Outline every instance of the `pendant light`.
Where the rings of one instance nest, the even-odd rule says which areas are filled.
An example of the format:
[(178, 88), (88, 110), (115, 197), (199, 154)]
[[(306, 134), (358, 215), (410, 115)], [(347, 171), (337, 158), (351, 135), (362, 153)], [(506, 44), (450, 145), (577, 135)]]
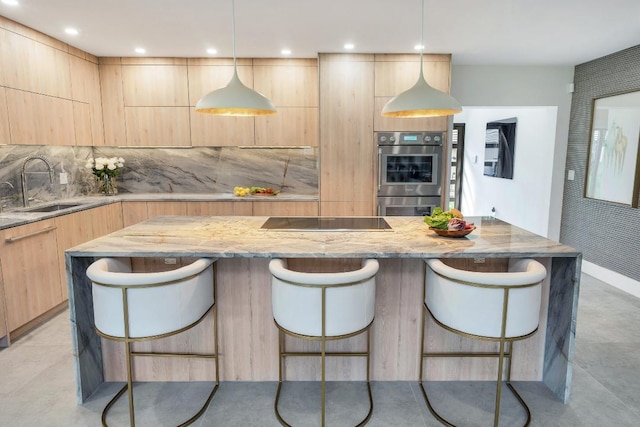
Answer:
[(422, 28), (420, 54), (420, 75), (415, 85), (406, 91), (399, 94), (387, 102), (383, 108), (381, 115), (385, 117), (413, 118), (424, 117), (433, 117), (450, 115), (458, 113), (463, 110), (457, 100), (450, 95), (433, 88), (425, 81), (423, 71), (424, 29), (424, 0), (422, 0)]
[(235, 47), (235, 0), (232, 0), (232, 21), (233, 55), (234, 74), (231, 80), (226, 87), (212, 91), (199, 100), (195, 108), (196, 112), (215, 115), (230, 116), (259, 116), (276, 114), (277, 111), (274, 105), (268, 98), (244, 85), (239, 79), (237, 71), (237, 61)]

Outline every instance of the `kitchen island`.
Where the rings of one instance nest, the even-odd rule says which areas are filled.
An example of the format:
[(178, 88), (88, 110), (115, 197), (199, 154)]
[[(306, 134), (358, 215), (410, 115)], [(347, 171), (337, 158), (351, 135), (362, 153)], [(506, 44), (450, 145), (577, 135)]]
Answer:
[[(516, 344), (517, 361), (513, 368), (513, 380), (543, 381), (563, 403), (569, 399), (581, 257), (576, 250), (493, 218), (471, 218), (478, 228), (465, 238), (458, 239), (438, 237), (417, 217), (384, 217), (392, 229), (376, 231), (294, 231), (261, 229), (268, 217), (215, 217), (160, 216), (72, 248), (65, 253), (69, 286), (69, 298), (79, 403), (83, 401), (104, 382), (122, 380), (121, 350), (116, 345), (101, 340), (94, 332), (90, 281), (86, 279), (85, 270), (97, 257), (133, 257), (148, 265), (170, 263), (179, 258), (217, 257), (217, 273), (220, 345), (220, 376), (223, 381), (277, 381), (277, 330), (271, 317), (269, 258), (288, 258), (293, 265), (309, 271), (328, 263), (338, 265), (363, 258), (377, 258), (381, 266), (377, 279), (376, 309), (372, 346), (372, 379), (380, 381), (403, 380), (414, 381), (418, 379), (421, 306), (425, 258), (448, 258), (467, 263), (469, 267), (479, 267), (510, 258), (535, 257), (547, 267), (548, 276), (544, 283), (539, 332), (531, 339)], [(140, 360), (135, 367), (137, 380), (209, 379), (212, 374), (206, 366), (181, 367), (173, 361)], [(494, 361), (473, 360), (469, 362), (433, 361), (431, 380), (490, 379), (496, 374)], [(364, 367), (349, 360), (337, 360), (329, 370), (340, 380), (363, 379)], [(481, 349), (494, 343), (460, 344), (458, 339), (443, 333), (429, 336), (429, 347), (465, 345), (467, 349)], [(202, 330), (194, 329), (193, 335), (164, 343), (169, 347), (177, 341), (183, 346), (207, 345), (211, 332), (204, 321)], [(312, 360), (290, 366), (288, 379), (306, 379), (318, 371)], [(339, 345), (355, 348), (360, 344), (357, 337)]]

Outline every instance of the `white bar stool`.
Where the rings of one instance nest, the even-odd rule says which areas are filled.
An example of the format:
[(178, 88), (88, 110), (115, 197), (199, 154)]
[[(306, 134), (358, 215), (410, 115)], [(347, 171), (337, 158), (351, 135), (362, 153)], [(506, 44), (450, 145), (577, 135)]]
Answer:
[[(548, 273), (543, 265), (532, 259), (512, 259), (507, 272), (477, 272), (455, 269), (436, 259), (430, 259), (426, 261), (424, 307), (422, 319), (422, 327), (420, 375), (420, 387), (429, 410), (443, 425), (452, 426), (454, 425), (436, 412), (428, 398), (424, 385), (424, 358), (433, 357), (498, 357), (498, 369), (494, 415), (494, 426), (498, 427), (500, 411), (500, 402), (503, 374), (504, 359), (507, 358), (506, 383), (525, 410), (527, 415), (525, 426), (529, 425), (531, 418), (530, 410), (524, 401), (511, 384), (512, 341), (527, 339), (535, 334), (538, 328), (541, 299), (541, 283)], [(500, 347), (497, 353), (432, 353), (424, 352), (426, 329), (425, 325), (427, 312), (433, 318), (436, 324), (449, 331), (462, 336), (475, 339), (498, 342)]]
[[(202, 408), (192, 417), (180, 425), (185, 426), (192, 423), (203, 414), (219, 386), (218, 362), (217, 323), (215, 259), (201, 258), (190, 264), (172, 271), (145, 273), (131, 273), (130, 258), (102, 258), (91, 264), (85, 273), (92, 282), (94, 320), (97, 333), (104, 338), (125, 343), (127, 379), (127, 383), (106, 406), (101, 417), (102, 425), (107, 426), (106, 419), (108, 411), (119, 398), (128, 390), (130, 426), (135, 426), (135, 415), (133, 401), (132, 356), (142, 356), (201, 358), (209, 358), (215, 361), (215, 384)], [(151, 352), (140, 352), (132, 351), (131, 344), (137, 341), (144, 341), (164, 338), (187, 331), (202, 321), (210, 311), (213, 311), (214, 333), (214, 354), (206, 354)]]
[[(325, 426), (325, 358), (331, 356), (366, 357), (367, 385), (369, 401), (369, 411), (363, 420), (357, 426), (365, 425), (371, 417), (373, 405), (370, 383), (370, 329), (373, 323), (375, 311), (376, 274), (379, 268), (378, 262), (373, 259), (363, 259), (360, 270), (334, 273), (308, 273), (289, 270), (284, 259), (275, 259), (270, 262), (269, 267), (272, 277), (272, 305), (274, 320), (279, 330), (279, 381), (274, 406), (276, 416), (282, 425), (290, 426), (279, 413), (278, 406), (284, 375), (284, 358), (295, 356), (315, 356), (321, 358), (321, 423)], [(367, 352), (326, 352), (326, 341), (353, 337), (367, 331)], [(303, 339), (321, 342), (321, 352), (289, 352), (285, 350), (284, 334)]]

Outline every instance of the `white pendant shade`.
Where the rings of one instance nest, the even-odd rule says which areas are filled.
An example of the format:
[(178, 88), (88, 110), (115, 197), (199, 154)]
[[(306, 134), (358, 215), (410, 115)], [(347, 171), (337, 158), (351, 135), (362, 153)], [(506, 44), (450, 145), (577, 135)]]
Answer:
[(406, 91), (399, 94), (386, 103), (382, 110), (382, 116), (389, 117), (433, 117), (451, 115), (461, 112), (462, 108), (455, 98), (428, 85), (421, 72), (419, 79), (413, 87)]
[(237, 73), (237, 64), (235, 48), (235, 1), (232, 0), (232, 34), (233, 46), (234, 74), (231, 80), (226, 87), (212, 91), (199, 100), (195, 108), (195, 112), (225, 116), (259, 116), (276, 114), (277, 111), (274, 105), (268, 98), (244, 85), (240, 80)]
[(422, 30), (420, 49), (420, 74), (418, 80), (414, 86), (408, 90), (399, 94), (386, 103), (382, 110), (381, 115), (385, 117), (410, 118), (446, 116), (455, 114), (462, 111), (461, 106), (455, 98), (430, 86), (425, 80), (423, 70), (424, 28), (424, 0), (421, 3)]
[(234, 74), (230, 82), (226, 87), (215, 90), (206, 95), (197, 102), (195, 109), (197, 112), (225, 116), (256, 116), (277, 114), (276, 108), (272, 102), (261, 94), (245, 86), (240, 80), (237, 74), (237, 70), (234, 67)]

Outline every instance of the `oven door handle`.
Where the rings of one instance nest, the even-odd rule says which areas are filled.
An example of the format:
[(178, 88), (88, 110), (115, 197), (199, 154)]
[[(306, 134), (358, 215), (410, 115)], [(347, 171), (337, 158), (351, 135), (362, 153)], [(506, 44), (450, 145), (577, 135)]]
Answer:
[[(379, 193), (381, 189), (382, 175), (382, 149), (378, 147), (378, 191)], [(377, 214), (380, 215), (380, 212)]]

